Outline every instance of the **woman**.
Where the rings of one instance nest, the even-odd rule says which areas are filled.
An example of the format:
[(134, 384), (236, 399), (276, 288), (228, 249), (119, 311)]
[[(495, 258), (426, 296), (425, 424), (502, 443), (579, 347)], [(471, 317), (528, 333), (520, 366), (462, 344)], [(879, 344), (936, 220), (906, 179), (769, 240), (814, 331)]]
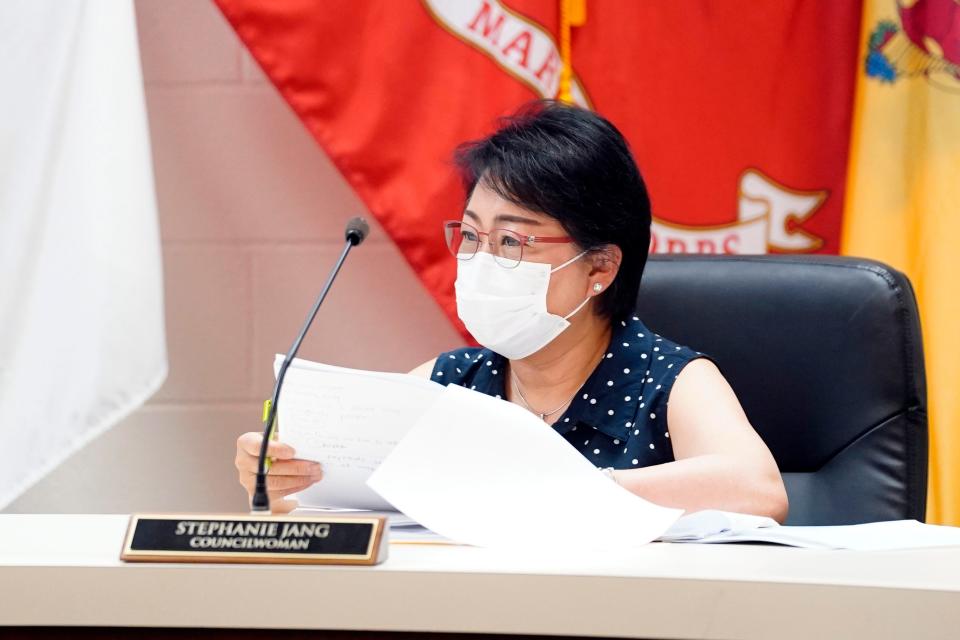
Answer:
[[(458, 315), (483, 348), (467, 348), (444, 353), (411, 372), (444, 384), (458, 384), (523, 406), (553, 428), (615, 482), (634, 493), (658, 504), (694, 511), (709, 508), (763, 515), (784, 521), (788, 499), (775, 461), (748, 421), (732, 389), (710, 358), (651, 332), (633, 313), (650, 241), (651, 210), (646, 188), (624, 138), (612, 124), (589, 110), (542, 101), (520, 111), (490, 137), (460, 147), (456, 157), (465, 181), (467, 201), (461, 218), (444, 223), (446, 243), (458, 261), (456, 289)], [(274, 510), (290, 509), (294, 501), (280, 499), (321, 479), (321, 465), (295, 459), (291, 447), (279, 442), (269, 446), (275, 460), (268, 480)], [(236, 462), (242, 483), (251, 493), (261, 434), (249, 433), (239, 437)]]

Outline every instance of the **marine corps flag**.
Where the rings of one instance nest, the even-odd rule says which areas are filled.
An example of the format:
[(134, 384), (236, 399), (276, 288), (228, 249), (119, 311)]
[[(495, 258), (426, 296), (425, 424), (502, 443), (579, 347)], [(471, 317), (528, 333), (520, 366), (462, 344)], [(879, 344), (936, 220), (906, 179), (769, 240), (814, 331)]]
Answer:
[(854, 127), (852, 135), (843, 252), (880, 259), (905, 272), (915, 285), (924, 333), (930, 428), (930, 481), (928, 521), (960, 526), (960, 299), (958, 295), (960, 220), (960, 3), (954, 0), (868, 0), (864, 8)]
[(717, 0), (694, 3), (573, 0), (215, 0), (277, 88), (396, 243), (428, 289), (457, 324), (452, 286), (456, 269), (441, 239), (441, 221), (461, 214), (462, 193), (450, 159), (454, 146), (492, 131), (496, 118), (535, 98), (558, 97), (566, 60), (572, 60), (568, 99), (597, 110), (614, 122), (628, 138), (650, 188), (654, 205), (653, 251), (729, 253), (838, 252), (860, 15), (856, 3), (772, 2)]

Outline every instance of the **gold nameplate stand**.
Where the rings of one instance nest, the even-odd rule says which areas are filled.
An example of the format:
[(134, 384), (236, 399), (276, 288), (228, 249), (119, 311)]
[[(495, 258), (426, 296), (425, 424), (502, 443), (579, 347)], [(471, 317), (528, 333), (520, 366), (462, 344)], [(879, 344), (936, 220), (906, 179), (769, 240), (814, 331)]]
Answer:
[(120, 559), (131, 562), (273, 563), (296, 564), (339, 564), (372, 565), (386, 560), (388, 545), (388, 525), (385, 517), (257, 516), (249, 515), (143, 514), (131, 516)]

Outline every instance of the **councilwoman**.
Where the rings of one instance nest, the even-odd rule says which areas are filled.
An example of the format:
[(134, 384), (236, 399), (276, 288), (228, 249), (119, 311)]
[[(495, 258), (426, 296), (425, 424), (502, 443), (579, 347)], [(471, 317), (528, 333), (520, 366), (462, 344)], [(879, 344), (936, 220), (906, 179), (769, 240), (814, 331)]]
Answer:
[[(709, 356), (653, 332), (633, 313), (650, 243), (651, 207), (646, 187), (624, 138), (612, 124), (592, 111), (543, 100), (520, 110), (489, 137), (460, 146), (455, 156), (464, 180), (466, 198), (463, 212), (443, 224), (444, 238), (457, 265), (456, 294), (458, 315), (481, 347), (457, 349), (426, 362), (412, 372), (443, 384), (457, 384), (522, 406), (560, 434), (612, 481), (649, 501), (688, 510), (717, 509), (770, 516), (782, 522), (788, 510), (785, 490), (775, 460), (750, 424), (729, 384)], [(290, 509), (294, 501), (281, 499), (322, 479), (322, 465), (296, 459), (289, 445), (271, 442), (269, 453), (276, 459), (267, 482), (274, 510)], [(247, 433), (238, 439), (236, 464), (242, 484), (252, 493), (261, 433)]]

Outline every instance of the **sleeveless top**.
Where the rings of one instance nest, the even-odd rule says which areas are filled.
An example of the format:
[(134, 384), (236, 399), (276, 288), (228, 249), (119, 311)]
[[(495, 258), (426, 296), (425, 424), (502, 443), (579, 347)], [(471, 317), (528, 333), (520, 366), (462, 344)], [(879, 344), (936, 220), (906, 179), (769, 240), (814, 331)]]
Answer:
[[(667, 422), (667, 406), (671, 389), (681, 370), (692, 360), (708, 356), (668, 340), (650, 331), (636, 316), (628, 320), (615, 323), (607, 351), (567, 408), (551, 427), (597, 467), (636, 468), (668, 462), (674, 460)], [(506, 371), (507, 359), (487, 349), (476, 347), (458, 349), (440, 354), (435, 363), (430, 379), (445, 385), (456, 384), (499, 398), (505, 398)]]

